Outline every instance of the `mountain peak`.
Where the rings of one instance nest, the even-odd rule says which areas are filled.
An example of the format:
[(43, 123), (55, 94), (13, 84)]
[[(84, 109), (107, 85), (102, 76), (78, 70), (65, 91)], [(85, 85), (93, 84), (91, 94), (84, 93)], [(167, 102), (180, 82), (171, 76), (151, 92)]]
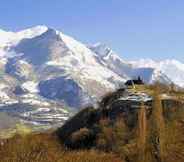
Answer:
[(16, 35), (19, 37), (32, 38), (36, 36), (40, 35), (44, 33), (48, 30), (48, 27), (43, 25), (39, 25), (34, 27), (29, 28), (16, 32)]
[(92, 44), (94, 45), (89, 45), (88, 47), (98, 55), (101, 57), (104, 57), (112, 53), (111, 47), (110, 49), (106, 44), (98, 42), (99, 43)]
[(43, 32), (40, 36), (40, 37), (44, 37), (44, 39), (59, 39), (60, 38), (59, 33), (59, 32), (52, 28), (47, 28), (47, 30)]
[(36, 32), (41, 31), (45, 31), (50, 27), (48, 27), (44, 25), (39, 25), (31, 27), (30, 27), (16, 32), (16, 33), (30, 31), (34, 31)]
[(48, 30), (48, 27), (43, 25), (39, 25), (34, 27), (33, 27), (22, 30), (15, 32), (7, 31), (0, 29), (0, 42), (2, 47), (7, 46), (9, 44), (14, 44), (14, 45), (16, 44), (23, 39), (30, 38), (32, 38), (40, 35), (44, 33)]

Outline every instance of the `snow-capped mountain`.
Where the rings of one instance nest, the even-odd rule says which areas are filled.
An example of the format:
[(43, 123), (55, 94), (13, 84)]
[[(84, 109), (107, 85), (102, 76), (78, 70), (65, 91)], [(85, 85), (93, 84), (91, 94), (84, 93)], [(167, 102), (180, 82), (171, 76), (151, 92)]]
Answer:
[[(98, 56), (98, 60), (100, 60), (100, 62), (108, 68), (122, 77), (128, 79), (133, 78), (137, 78), (139, 75), (146, 83), (151, 84), (157, 81), (164, 83), (170, 84), (171, 82), (171, 81), (167, 76), (167, 75), (160, 71), (161, 70), (154, 67), (156, 66), (136, 66), (136, 60), (134, 63), (133, 61), (131, 62), (126, 61), (119, 57), (114, 51), (104, 44), (98, 43), (97, 44), (91, 45), (89, 45), (89, 48), (95, 52)], [(147, 65), (151, 65), (154, 63), (150, 61), (150, 64), (149, 62), (144, 65)], [(142, 65), (143, 65), (145, 64), (143, 63)]]
[[(158, 80), (167, 83), (171, 82), (172, 69), (170, 69), (170, 75), (165, 73), (169, 70), (162, 65), (162, 68), (158, 68), (157, 65), (153, 66), (141, 66), (141, 63), (132, 62), (128, 62), (119, 57), (116, 53), (104, 44), (86, 45), (66, 35), (61, 32), (45, 26), (37, 26), (32, 28), (17, 32), (8, 32), (0, 30), (0, 106), (0, 111), (6, 111), (10, 114), (18, 117), (25, 122), (41, 125), (49, 125), (54, 123), (56, 124), (66, 120), (70, 114), (68, 107), (73, 108), (80, 108), (95, 102), (104, 94), (115, 89), (124, 84), (127, 79), (140, 76), (148, 83), (152, 83)], [(180, 73), (182, 71), (177, 63), (176, 67)], [(178, 83), (182, 83), (177, 80), (174, 80)]]
[(100, 63), (109, 69), (116, 73), (123, 78), (124, 78), (128, 79), (130, 75), (129, 74), (132, 68), (132, 65), (125, 61), (121, 58), (110, 48), (106, 45), (104, 44), (98, 43), (96, 44), (87, 46), (91, 49), (91, 50), (97, 54), (97, 61), (98, 59)]
[(134, 67), (137, 68), (152, 68), (156, 70), (157, 71), (159, 71), (166, 75), (172, 82), (181, 87), (184, 87), (184, 64), (176, 60), (172, 59), (170, 60), (156, 61), (149, 59), (142, 59), (140, 60), (131, 62)]
[(85, 45), (66, 35), (56, 30), (43, 26), (39, 26), (32, 28), (17, 32), (10, 32), (0, 31), (0, 60), (1, 58), (0, 67), (1, 74), (0, 111), (7, 111), (17, 117), (17, 116), (26, 122), (30, 122), (34, 124), (52, 124), (58, 121), (66, 120), (70, 113), (66, 111), (66, 107), (76, 108), (83, 107), (89, 104), (93, 104), (99, 97), (116, 88), (121, 84), (125, 82), (126, 78), (123, 78), (102, 64), (97, 59), (97, 55)]

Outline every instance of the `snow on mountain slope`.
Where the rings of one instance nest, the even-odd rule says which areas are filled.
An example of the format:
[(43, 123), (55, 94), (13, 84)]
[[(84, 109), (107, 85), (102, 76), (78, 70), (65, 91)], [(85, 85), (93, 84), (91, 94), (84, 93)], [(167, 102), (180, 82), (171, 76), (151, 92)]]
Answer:
[[(23, 85), (30, 83), (34, 83), (38, 85), (44, 85), (42, 86), (38, 86), (38, 94), (50, 99), (64, 101), (68, 105), (70, 105), (69, 101), (77, 104), (71, 106), (75, 107), (82, 106), (80, 102), (86, 103), (85, 98), (97, 98), (105, 93), (114, 89), (121, 83), (125, 82), (127, 78), (123, 78), (110, 69), (107, 68), (97, 61), (97, 55), (85, 45), (74, 39), (56, 30), (42, 26), (38, 26), (33, 28), (24, 30), (16, 33), (11, 33), (12, 35), (8, 41), (4, 43), (4, 48), (1, 49), (4, 53), (3, 58), (6, 58), (5, 69), (5, 73), (14, 77)], [(65, 90), (65, 87), (70, 87), (70, 79), (74, 87), (66, 91), (70, 94), (80, 98), (74, 102), (75, 98), (68, 95), (62, 95)], [(27, 92), (31, 93), (30, 89), (26, 89), (16, 84), (16, 92)], [(51, 86), (51, 88), (43, 86), (46, 85)], [(56, 84), (57, 83), (64, 83), (64, 85)], [(45, 93), (46, 87), (49, 90)], [(44, 83), (46, 84), (39, 84)]]
[(0, 29), (0, 58), (5, 57), (11, 57), (16, 55), (16, 53), (15, 52), (10, 50), (11, 47), (14, 46), (19, 43), (22, 39), (31, 38), (32, 38), (41, 34), (47, 31), (48, 28), (45, 26), (37, 26), (35, 27), (18, 32), (8, 32)]
[(156, 61), (149, 59), (142, 59), (138, 61), (132, 61), (133, 66), (137, 68), (144, 67), (148, 67), (156, 69), (156, 70), (161, 72), (167, 76), (172, 82), (181, 87), (184, 87), (184, 74), (183, 76), (184, 70), (184, 64), (176, 60), (170, 59), (172, 60), (167, 59), (169, 60), (160, 61)]
[(21, 40), (19, 39), (32, 38), (42, 34), (48, 30), (48, 27), (43, 25), (38, 25), (40, 26), (37, 26), (27, 29), (17, 32), (15, 34), (17, 38), (15, 39)]
[[(156, 65), (155, 65), (153, 61), (149, 60), (150, 61), (141, 63), (145, 66), (135, 66), (136, 62), (129, 62), (122, 59), (112, 50), (107, 46), (103, 44), (99, 43), (98, 43), (94, 45), (90, 45), (89, 48), (95, 52), (98, 56), (98, 60), (104, 65), (108, 68), (116, 73), (122, 77), (128, 79), (132, 78), (134, 79), (138, 77), (139, 75), (144, 81), (144, 82), (152, 84), (153, 83), (156, 81), (159, 81), (163, 83), (171, 83), (170, 79), (164, 74), (155, 68)], [(145, 65), (152, 65), (151, 67)]]
[(14, 33), (12, 32), (7, 32), (3, 30), (0, 29), (0, 44), (1, 44), (0, 48), (2, 45), (3, 44), (9, 41), (14, 35)]
[(39, 92), (38, 85), (36, 82), (30, 81), (26, 81), (28, 82), (24, 82), (22, 85), (23, 89), (24, 89), (31, 93), (38, 93)]
[(129, 76), (127, 75), (130, 71), (132, 67), (131, 66), (130, 64), (129, 64), (118, 56), (117, 54), (106, 45), (105, 44), (97, 43), (98, 44), (90, 45), (88, 47), (97, 54), (97, 60), (103, 65), (111, 70), (116, 73), (123, 78), (127, 79), (125, 80), (129, 79)]
[[(113, 78), (118, 81), (125, 81), (125, 78), (122, 78), (117, 75), (117, 74), (101, 65), (96, 59), (97, 55), (83, 44), (78, 41), (77, 41), (70, 37), (65, 35), (62, 33), (60, 33), (61, 38), (65, 44), (72, 53), (72, 56), (76, 59), (72, 60), (71, 59), (70, 66), (72, 61), (74, 64), (74, 66), (79, 65), (77, 66), (80, 70), (80, 74), (84, 77), (82, 78), (87, 77), (90, 79), (96, 80), (102, 83), (103, 85), (103, 82), (107, 84), (109, 88), (110, 87), (115, 88), (112, 83), (108, 81), (108, 79)], [(63, 62), (64, 65), (66, 63), (64, 62)], [(75, 62), (79, 61), (78, 62), (78, 63)], [(62, 66), (62, 62), (61, 64)]]
[[(111, 90), (116, 88), (116, 83), (125, 81), (125, 79), (120, 77), (115, 73), (108, 69), (103, 66), (96, 61), (95, 54), (83, 44), (77, 41), (72, 38), (52, 29), (49, 29), (44, 33), (31, 39), (25, 39), (19, 42), (13, 49), (16, 53), (22, 53), (21, 59), (25, 59), (31, 64), (38, 66), (45, 66), (47, 65), (52, 66), (56, 66), (66, 71), (68, 75), (69, 75), (85, 89), (91, 93), (93, 93), (89, 89), (93, 89), (88, 85), (90, 83), (85, 80), (93, 81), (99, 84), (103, 87), (105, 92), (101, 91), (101, 95), (105, 93), (107, 89)], [(97, 92), (94, 94), (98, 94)]]
[(14, 32), (6, 31), (0, 29), (0, 42), (1, 46), (9, 44), (15, 44), (22, 39), (28, 38), (32, 38), (41, 34), (47, 31), (48, 29), (48, 27), (44, 26), (37, 26), (35, 27), (23, 30), (18, 32)]
[(10, 58), (8, 59), (6, 64), (5, 67), (5, 72), (13, 77), (14, 77), (19, 80), (22, 81), (31, 80), (34, 76), (34, 71), (33, 66), (24, 60), (22, 60), (18, 58), (14, 57), (16, 58)]

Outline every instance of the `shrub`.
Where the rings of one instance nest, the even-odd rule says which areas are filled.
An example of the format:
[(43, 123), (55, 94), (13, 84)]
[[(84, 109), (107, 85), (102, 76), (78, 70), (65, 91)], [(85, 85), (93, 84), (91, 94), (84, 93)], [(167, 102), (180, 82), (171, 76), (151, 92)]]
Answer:
[(58, 161), (56, 160), (60, 159), (60, 153), (61, 147), (55, 138), (55, 137), (45, 134), (38, 134), (36, 135), (28, 135), (23, 137), (19, 136), (15, 136), (11, 139), (3, 146), (1, 146), (0, 151), (1, 162), (49, 162)]
[(90, 148), (93, 144), (95, 137), (91, 129), (90, 131), (88, 128), (82, 128), (77, 131), (73, 133), (72, 132), (71, 139), (71, 148), (79, 148), (77, 149), (81, 148), (79, 149), (84, 148)]

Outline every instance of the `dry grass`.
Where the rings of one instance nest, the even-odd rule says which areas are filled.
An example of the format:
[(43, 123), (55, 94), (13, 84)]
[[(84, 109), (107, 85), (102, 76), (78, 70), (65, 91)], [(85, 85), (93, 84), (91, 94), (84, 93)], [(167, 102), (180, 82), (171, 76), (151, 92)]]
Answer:
[(77, 151), (71, 151), (67, 150), (59, 144), (59, 142), (57, 138), (50, 134), (36, 134), (34, 135), (29, 135), (22, 137), (20, 136), (16, 136), (11, 139), (4, 141), (4, 144), (1, 142), (0, 151), (0, 162), (122, 162), (121, 160), (111, 153), (108, 154), (103, 152), (93, 151), (95, 150)]
[(60, 162), (124, 162), (121, 160), (113, 154), (111, 153), (106, 153), (93, 150), (89, 151), (79, 151), (69, 152), (65, 154), (62, 155), (64, 155), (61, 160), (57, 161)]

